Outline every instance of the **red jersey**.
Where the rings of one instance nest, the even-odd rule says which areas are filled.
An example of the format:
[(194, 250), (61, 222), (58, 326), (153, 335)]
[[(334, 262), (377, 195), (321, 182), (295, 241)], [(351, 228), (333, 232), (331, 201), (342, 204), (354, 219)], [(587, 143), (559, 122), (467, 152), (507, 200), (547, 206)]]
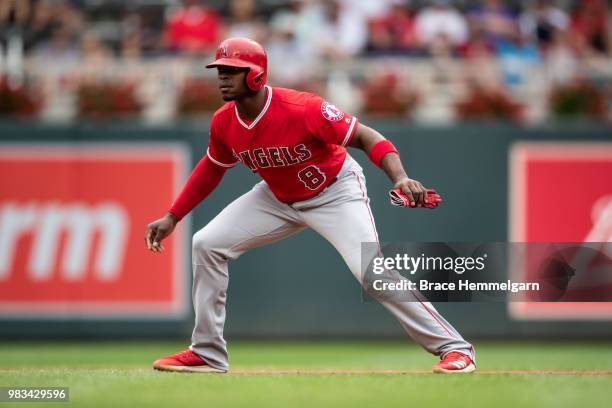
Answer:
[(333, 105), (314, 94), (287, 89), (265, 86), (266, 102), (260, 114), (250, 124), (241, 119), (234, 102), (227, 103), (214, 114), (211, 125), (210, 138), (207, 154), (210, 160), (221, 167), (232, 167), (241, 162), (254, 172), (259, 173), (279, 201), (287, 203), (305, 200), (314, 197), (334, 181), (344, 162), (346, 155), (345, 146), (349, 143), (357, 128), (357, 119), (341, 111)]

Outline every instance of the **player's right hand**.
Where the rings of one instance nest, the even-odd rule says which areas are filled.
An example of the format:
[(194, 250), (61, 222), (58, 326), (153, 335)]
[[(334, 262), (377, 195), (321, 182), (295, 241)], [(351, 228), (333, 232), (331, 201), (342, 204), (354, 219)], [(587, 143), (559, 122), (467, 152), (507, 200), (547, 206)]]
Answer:
[(423, 207), (428, 204), (428, 195), (427, 190), (419, 181), (406, 177), (402, 177), (394, 184), (394, 189), (398, 189), (408, 198), (410, 207)]
[(161, 241), (172, 233), (178, 221), (178, 220), (173, 214), (169, 213), (163, 217), (149, 224), (145, 233), (145, 242), (148, 249), (153, 252), (161, 253), (165, 249), (161, 242)]
[(426, 208), (431, 209), (437, 208), (442, 201), (441, 197), (435, 190), (431, 189), (427, 189), (427, 200), (425, 204), (419, 204), (415, 206), (410, 204), (410, 198), (399, 189), (389, 190), (390, 201), (392, 205), (396, 206), (413, 208), (414, 207)]

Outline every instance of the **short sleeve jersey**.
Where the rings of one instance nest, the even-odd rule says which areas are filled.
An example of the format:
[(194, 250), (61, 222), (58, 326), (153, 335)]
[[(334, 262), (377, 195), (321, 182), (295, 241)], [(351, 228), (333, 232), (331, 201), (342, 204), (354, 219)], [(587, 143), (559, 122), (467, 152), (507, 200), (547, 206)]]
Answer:
[(229, 102), (217, 111), (213, 117), (207, 154), (211, 161), (222, 167), (233, 167), (240, 161), (248, 168), (262, 177), (278, 200), (285, 203), (301, 201), (314, 197), (334, 181), (342, 166), (346, 156), (346, 148), (357, 128), (357, 119), (347, 114), (315, 94), (280, 88), (265, 86), (266, 102), (260, 114), (250, 123), (240, 117), (234, 102)]

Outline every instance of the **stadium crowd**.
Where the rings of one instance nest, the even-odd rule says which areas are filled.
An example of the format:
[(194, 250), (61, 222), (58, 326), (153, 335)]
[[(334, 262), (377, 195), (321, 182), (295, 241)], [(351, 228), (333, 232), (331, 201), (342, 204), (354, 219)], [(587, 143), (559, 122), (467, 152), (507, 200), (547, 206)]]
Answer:
[(574, 81), (580, 61), (588, 59), (609, 60), (612, 55), (612, 8), (607, 0), (529, 0), (525, 1), (471, 0), (460, 1), (442, 0), (419, 1), (415, 0), (269, 0), (265, 1), (245, 0), (148, 0), (124, 2), (109, 0), (1, 0), (0, 5), (0, 39), (3, 49), (8, 50), (17, 43), (26, 57), (52, 60), (54, 64), (69, 66), (87, 61), (95, 65), (108, 60), (146, 60), (164, 56), (208, 57), (223, 37), (237, 36), (253, 38), (265, 46), (272, 64), (283, 68), (274, 72), (276, 82), (293, 85), (303, 79), (305, 70), (317, 64), (350, 62), (359, 59), (373, 60), (394, 57), (467, 61), (493, 58), (499, 64), (503, 81), (508, 88), (521, 83), (529, 67), (545, 64), (552, 79), (560, 83)]
[(612, 10), (606, 0), (547, 0), (509, 1), (494, 0), (466, 1), (437, 0), (425, 1), (395, 0), (297, 0), (275, 1), (236, 0), (218, 1), (191, 0), (177, 1), (170, 0), (125, 2), (97, 0), (3, 0), (0, 4), (0, 24), (4, 38), (9, 30), (20, 30), (23, 34), (27, 52), (38, 54), (87, 54), (93, 52), (113, 54), (117, 56), (144, 56), (167, 52), (210, 53), (222, 38), (232, 36), (250, 37), (265, 44), (272, 52), (286, 52), (310, 58), (348, 58), (359, 55), (373, 56), (394, 54), (419, 56), (446, 53), (465, 58), (483, 54), (503, 55), (512, 52), (533, 56), (540, 52), (549, 53), (562, 46), (577, 56), (612, 55)]

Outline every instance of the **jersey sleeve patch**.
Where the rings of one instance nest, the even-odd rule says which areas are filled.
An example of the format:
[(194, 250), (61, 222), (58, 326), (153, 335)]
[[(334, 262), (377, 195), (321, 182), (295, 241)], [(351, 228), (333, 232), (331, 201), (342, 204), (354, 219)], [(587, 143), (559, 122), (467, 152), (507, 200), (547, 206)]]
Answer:
[(331, 103), (318, 96), (314, 96), (307, 104), (305, 110), (305, 120), (307, 128), (310, 134), (316, 138), (326, 143), (344, 146), (349, 142), (354, 133), (357, 126), (357, 119), (343, 111)]
[(337, 122), (343, 119), (345, 113), (340, 110), (334, 105), (324, 100), (321, 105), (321, 112), (324, 118), (331, 122)]

